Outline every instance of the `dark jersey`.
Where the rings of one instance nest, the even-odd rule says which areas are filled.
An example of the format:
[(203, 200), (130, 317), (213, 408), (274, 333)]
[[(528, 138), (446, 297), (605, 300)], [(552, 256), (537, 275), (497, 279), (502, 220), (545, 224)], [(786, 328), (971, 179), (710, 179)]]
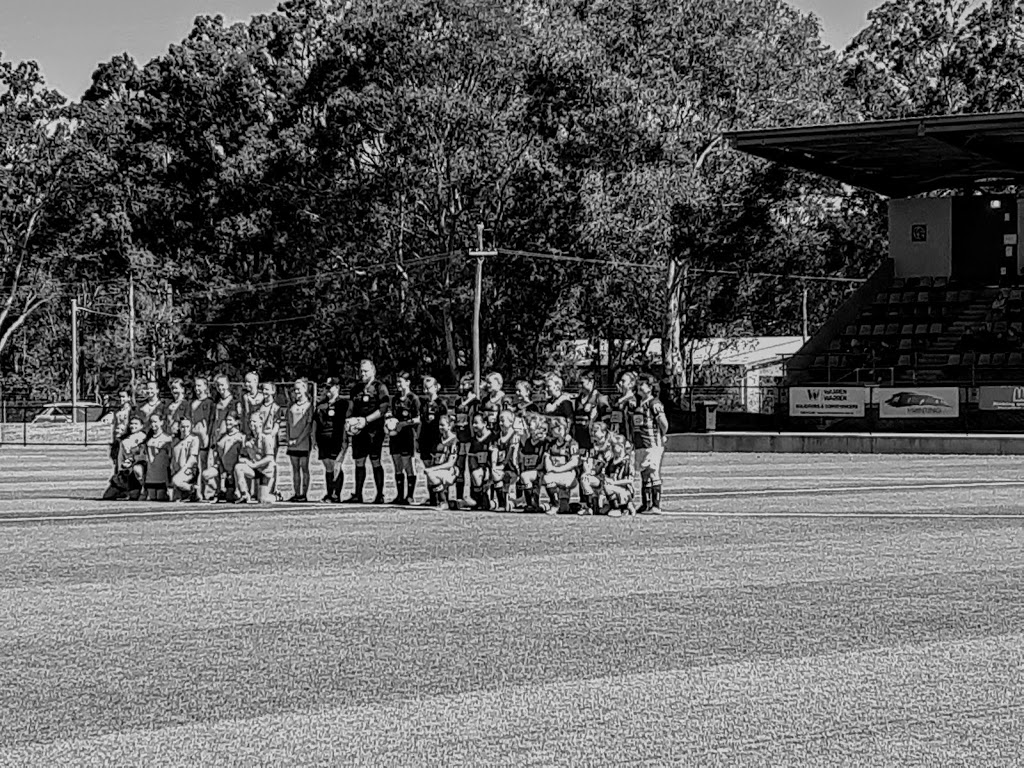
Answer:
[(368, 423), (365, 429), (367, 431), (382, 431), (384, 427), (384, 420), (388, 415), (390, 400), (388, 389), (383, 383), (375, 380), (367, 384), (359, 382), (352, 387), (350, 396), (349, 417), (354, 418), (358, 417), (365, 418), (377, 411), (380, 411), (381, 418)]
[(574, 402), (573, 436), (582, 450), (588, 449), (591, 445), (590, 427), (594, 422), (603, 418), (608, 410), (608, 400), (595, 389), (587, 397), (577, 396)]
[(611, 445), (607, 438), (602, 444), (593, 444), (585, 452), (589, 466), (589, 471), (596, 475), (602, 474), (604, 467), (611, 458)]
[(432, 454), (433, 463), (435, 466), (444, 464), (456, 458), (458, 454), (459, 442), (457, 436), (453, 434), (446, 440), (442, 440), (436, 445)]
[[(393, 396), (390, 416), (402, 422), (411, 420), (420, 417), (420, 401), (417, 395), (411, 392), (407, 395), (397, 394)], [(415, 426), (407, 426), (401, 431), (410, 430), (415, 430)]]
[(521, 443), (519, 449), (519, 467), (521, 471), (542, 470), (542, 461), (547, 444), (546, 440), (536, 443), (528, 435)]
[(421, 421), (419, 441), (421, 456), (430, 456), (441, 442), (439, 421), (441, 417), (449, 412), (448, 406), (442, 398), (438, 397), (432, 400), (426, 399), (420, 400), (420, 415)]
[(468, 400), (460, 400), (455, 404), (454, 408), (456, 433), (460, 443), (468, 443), (472, 439), (471, 426), (472, 419), (480, 405), (479, 399), (474, 395), (470, 395)]
[(468, 461), (470, 469), (490, 467), (491, 451), (495, 442), (495, 436), (489, 431), (482, 436), (472, 434), (467, 453)]
[(563, 466), (568, 463), (571, 458), (579, 455), (579, 447), (575, 440), (571, 438), (567, 438), (562, 441), (552, 441), (547, 444), (546, 454), (550, 461), (551, 465), (556, 469)]
[(479, 408), (479, 412), (483, 414), (488, 428), (493, 432), (497, 432), (498, 422), (498, 418), (501, 411), (506, 407), (505, 396), (503, 392), (500, 397), (496, 399), (489, 397), (481, 402)]
[(632, 439), (632, 429), (631, 425), (632, 407), (635, 403), (635, 399), (632, 393), (613, 402), (610, 406), (608, 417), (609, 428), (611, 432), (623, 435), (628, 439)]
[(566, 424), (571, 424), (574, 417), (574, 406), (571, 398), (564, 394), (555, 399), (544, 402), (542, 413), (548, 418), (560, 417), (566, 420)]
[(601, 475), (607, 480), (615, 482), (631, 481), (633, 476), (633, 463), (630, 456), (626, 455), (619, 459), (612, 457), (609, 460), (603, 467)]
[(317, 407), (314, 417), (316, 439), (318, 444), (340, 439), (344, 433), (344, 423), (348, 413), (348, 402), (340, 397), (336, 400), (320, 403)]
[(642, 402), (637, 402), (631, 409), (632, 442), (635, 447), (641, 449), (648, 449), (664, 445), (664, 436), (661, 431), (660, 420), (665, 412), (663, 404), (658, 400), (652, 397)]
[(515, 431), (511, 431), (508, 435), (496, 434), (495, 439), (496, 454), (495, 463), (495, 468), (510, 468), (516, 466), (517, 462), (517, 450), (519, 443), (519, 437)]

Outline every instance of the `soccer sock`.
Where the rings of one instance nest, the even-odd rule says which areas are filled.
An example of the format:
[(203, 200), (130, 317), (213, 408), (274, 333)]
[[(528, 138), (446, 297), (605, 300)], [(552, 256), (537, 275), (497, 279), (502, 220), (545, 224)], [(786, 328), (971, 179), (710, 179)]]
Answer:
[(549, 501), (552, 505), (558, 504), (558, 496), (555, 488), (551, 487), (547, 487), (547, 493)]
[(411, 502), (414, 498), (415, 494), (415, 490), (417, 479), (415, 475), (407, 475), (407, 497)]
[(645, 509), (649, 508), (649, 489), (647, 485), (643, 484), (641, 488), (641, 493), (642, 507)]
[(333, 482), (333, 491), (335, 498), (340, 498), (343, 489), (344, 483), (344, 472), (339, 470), (337, 477)]
[(507, 492), (502, 488), (498, 488), (500, 489), (496, 489), (496, 493), (497, 499), (499, 505), (503, 510), (507, 505)]
[(564, 514), (568, 512), (569, 506), (569, 493), (568, 489), (559, 489), (557, 494), (559, 511)]
[(376, 496), (382, 496), (384, 491), (384, 482), (385, 474), (383, 466), (373, 466), (373, 476), (376, 489)]
[[(395, 480), (397, 491), (396, 499), (400, 502), (404, 501), (405, 495), (405, 475), (396, 473)], [(378, 484), (378, 488), (380, 488), (380, 484)], [(376, 482), (376, 475), (375, 480)]]
[(465, 483), (465, 478), (461, 477), (456, 481), (457, 495), (457, 499), (464, 499)]
[(357, 465), (355, 472), (355, 483), (354, 496), (359, 499), (362, 499), (363, 487), (365, 483), (367, 473), (365, 465)]
[(660, 508), (661, 492), (661, 485), (653, 485), (650, 490), (652, 507)]
[(333, 496), (334, 490), (334, 483), (333, 470), (325, 470), (325, 493), (328, 497)]

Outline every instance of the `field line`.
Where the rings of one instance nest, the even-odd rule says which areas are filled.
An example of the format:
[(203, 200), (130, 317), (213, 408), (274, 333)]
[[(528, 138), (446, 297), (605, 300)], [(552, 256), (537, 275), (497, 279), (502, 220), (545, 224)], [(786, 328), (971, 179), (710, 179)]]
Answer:
[(675, 491), (662, 493), (662, 497), (681, 500), (692, 499), (777, 496), (798, 495), (823, 495), (841, 493), (861, 493), (936, 490), (1007, 488), (1024, 487), (1024, 481), (990, 480), (934, 483), (915, 483), (880, 485), (836, 486), (801, 488), (776, 488), (729, 490)]

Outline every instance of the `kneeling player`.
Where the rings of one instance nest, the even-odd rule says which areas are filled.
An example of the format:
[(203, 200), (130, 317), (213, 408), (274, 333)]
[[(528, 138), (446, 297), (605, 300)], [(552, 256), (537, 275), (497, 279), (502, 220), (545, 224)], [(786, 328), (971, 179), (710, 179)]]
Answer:
[(262, 433), (262, 426), (258, 414), (253, 414), (250, 420), (248, 435), (243, 442), (238, 461), (233, 469), (238, 503), (248, 503), (253, 497), (254, 491), (257, 502), (264, 503), (271, 501), (271, 483), (276, 467), (275, 459), (276, 441)]
[(193, 426), (190, 416), (184, 415), (179, 419), (176, 439), (171, 450), (170, 484), (174, 501), (190, 500), (195, 502), (198, 498), (197, 482), (199, 471), (200, 437), (192, 433)]
[(111, 479), (110, 484), (103, 496), (103, 500), (125, 499), (138, 500), (145, 482), (146, 468), (146, 435), (143, 423), (139, 416), (134, 415), (129, 418), (127, 435), (118, 443), (117, 470)]
[(633, 462), (629, 445), (621, 435), (611, 435), (610, 442), (611, 446), (610, 455), (601, 473), (601, 489), (609, 505), (608, 516), (619, 517), (624, 513), (634, 515), (636, 511), (633, 501), (634, 490), (633, 485)]
[(491, 508), (489, 496), (492, 477), (494, 437), (487, 426), (486, 417), (482, 412), (478, 412), (473, 415), (471, 426), (471, 438), (467, 452), (467, 469), (471, 486), (471, 498), (474, 503), (474, 509), (481, 510), (487, 510)]
[[(514, 428), (515, 416), (511, 410), (502, 410), (498, 418), (499, 431), (494, 442), (494, 463), (492, 469), (492, 481), (499, 509), (510, 512), (513, 510), (514, 493), (517, 483), (518, 452), (519, 438)], [(509, 489), (513, 489), (512, 497), (508, 494)]]
[(594, 421), (590, 426), (590, 447), (585, 451), (580, 451), (583, 458), (580, 482), (581, 506), (580, 515), (596, 514), (600, 512), (601, 480), (603, 469), (609, 458), (611, 449), (607, 424), (602, 421)]
[(425, 480), (438, 505), (443, 506), (446, 502), (450, 509), (457, 509), (457, 502), (450, 499), (450, 488), (456, 483), (457, 465), (459, 450), (458, 437), (454, 434), (452, 419), (448, 414), (443, 414), (438, 418), (439, 440), (432, 458), (430, 466), (425, 468)]
[(577, 485), (577, 472), (580, 462), (578, 445), (569, 433), (569, 421), (561, 417), (552, 417), (550, 421), (551, 438), (546, 449), (544, 461), (544, 482), (551, 504), (545, 511), (549, 514), (566, 514), (569, 510), (569, 497), (571, 489)]
[(150, 425), (150, 431), (149, 436), (145, 443), (147, 466), (145, 482), (145, 499), (155, 501), (168, 501), (167, 489), (169, 484), (170, 454), (172, 438), (164, 429), (164, 416), (161, 410), (154, 410), (149, 417)]
[(518, 485), (525, 499), (525, 512), (541, 512), (540, 492), (543, 476), (543, 459), (546, 447), (547, 427), (546, 421), (538, 415), (530, 419), (527, 424), (528, 434), (525, 439), (521, 441), (518, 453)]
[(232, 501), (236, 490), (234, 486), (234, 469), (238, 459), (244, 436), (239, 429), (238, 419), (234, 412), (228, 412), (224, 418), (225, 432), (216, 442), (210, 456), (210, 466), (201, 471), (206, 493), (205, 497), (208, 502), (214, 502), (219, 500)]

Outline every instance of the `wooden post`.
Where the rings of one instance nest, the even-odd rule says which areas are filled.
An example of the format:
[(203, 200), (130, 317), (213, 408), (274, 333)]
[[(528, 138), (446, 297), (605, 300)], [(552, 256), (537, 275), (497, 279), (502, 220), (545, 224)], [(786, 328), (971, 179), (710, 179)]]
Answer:
[(78, 329), (77, 325), (78, 303), (77, 297), (71, 300), (71, 382), (70, 395), (72, 415), (72, 423), (77, 423), (78, 389), (78, 381), (79, 375), (78, 364), (79, 360), (78, 353)]
[(482, 296), (482, 278), (484, 258), (488, 256), (498, 256), (497, 251), (483, 251), (483, 236), (484, 224), (480, 222), (477, 226), (477, 240), (478, 250), (469, 252), (471, 256), (476, 258), (475, 273), (473, 326), (473, 361), (474, 391), (477, 397), (480, 397), (481, 369), (480, 330), (480, 320)]

